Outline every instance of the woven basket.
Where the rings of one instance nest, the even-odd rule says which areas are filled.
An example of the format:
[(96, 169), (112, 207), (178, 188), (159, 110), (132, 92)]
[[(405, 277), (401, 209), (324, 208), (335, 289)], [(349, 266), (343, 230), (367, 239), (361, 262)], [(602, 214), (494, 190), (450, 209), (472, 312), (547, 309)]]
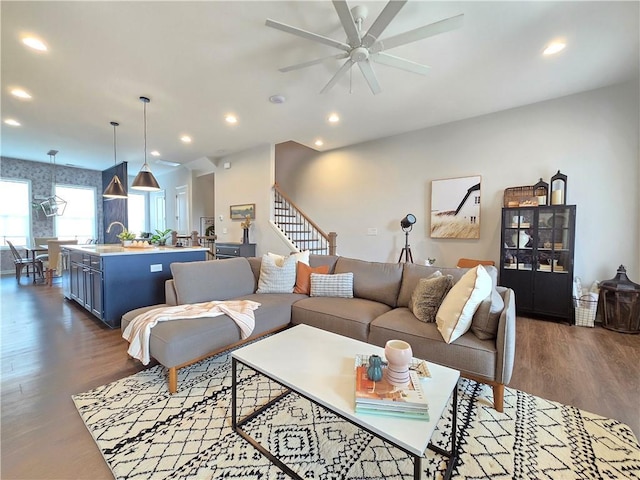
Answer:
[(575, 321), (577, 326), (594, 327), (598, 301), (593, 299), (594, 298), (588, 295), (584, 295), (579, 298), (573, 296), (575, 308)]

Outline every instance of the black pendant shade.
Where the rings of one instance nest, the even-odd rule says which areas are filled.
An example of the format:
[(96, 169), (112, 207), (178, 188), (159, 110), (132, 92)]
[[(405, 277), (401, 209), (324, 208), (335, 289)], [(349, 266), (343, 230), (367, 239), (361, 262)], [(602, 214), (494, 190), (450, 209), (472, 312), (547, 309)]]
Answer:
[(153, 175), (149, 166), (147, 163), (146, 153), (147, 147), (147, 141), (146, 136), (147, 132), (146, 121), (146, 106), (150, 101), (150, 99), (146, 97), (140, 97), (140, 99), (144, 105), (143, 115), (144, 121), (144, 164), (132, 183), (131, 188), (146, 191), (156, 191), (160, 190), (159, 184)]
[[(127, 198), (127, 193), (124, 188), (117, 174), (114, 174), (114, 176), (107, 187), (103, 193), (103, 197), (108, 198)], [(118, 164), (117, 163), (116, 150), (116, 128), (119, 124), (113, 121), (109, 123), (113, 126), (114, 138), (114, 165)]]

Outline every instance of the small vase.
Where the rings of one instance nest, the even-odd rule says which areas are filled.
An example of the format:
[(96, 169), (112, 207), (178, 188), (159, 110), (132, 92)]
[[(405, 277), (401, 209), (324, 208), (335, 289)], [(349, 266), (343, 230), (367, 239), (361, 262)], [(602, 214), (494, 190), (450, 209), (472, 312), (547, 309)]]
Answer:
[(131, 246), (132, 242), (132, 240), (122, 240), (122, 245), (123, 247), (127, 247)]
[(249, 236), (248, 229), (243, 229), (243, 244), (248, 244), (249, 242)]
[(376, 355), (369, 356), (369, 366), (367, 370), (367, 376), (370, 380), (375, 381), (380, 381), (383, 376), (382, 364), (382, 360), (380, 356)]
[(412, 351), (411, 347), (408, 343), (401, 340), (389, 340), (385, 346), (385, 356), (388, 363), (385, 373), (386, 379), (390, 384), (401, 387), (407, 386), (410, 379), (409, 372), (409, 368), (412, 358)]

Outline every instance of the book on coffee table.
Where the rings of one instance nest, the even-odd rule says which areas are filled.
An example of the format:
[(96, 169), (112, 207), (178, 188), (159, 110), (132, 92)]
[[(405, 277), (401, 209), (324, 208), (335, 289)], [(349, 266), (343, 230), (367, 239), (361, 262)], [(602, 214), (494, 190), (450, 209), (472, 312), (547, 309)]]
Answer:
[(400, 387), (390, 384), (383, 374), (383, 378), (379, 381), (370, 380), (367, 375), (368, 361), (368, 356), (358, 355), (356, 359), (355, 406), (356, 413), (366, 413), (384, 415), (395, 415), (416, 418), (429, 419), (428, 409), (428, 402), (420, 381), (420, 377), (416, 370), (410, 370), (410, 383), (404, 387)]

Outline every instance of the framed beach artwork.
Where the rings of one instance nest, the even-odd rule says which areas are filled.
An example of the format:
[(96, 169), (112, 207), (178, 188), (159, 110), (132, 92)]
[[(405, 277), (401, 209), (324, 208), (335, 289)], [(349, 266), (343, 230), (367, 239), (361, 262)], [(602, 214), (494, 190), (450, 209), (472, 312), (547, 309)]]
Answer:
[(480, 239), (480, 218), (481, 176), (476, 176), (438, 180), (432, 180), (431, 185), (431, 238)]
[(245, 220), (247, 215), (252, 219), (255, 219), (255, 204), (243, 204), (239, 205), (230, 205), (230, 216), (231, 220)]

